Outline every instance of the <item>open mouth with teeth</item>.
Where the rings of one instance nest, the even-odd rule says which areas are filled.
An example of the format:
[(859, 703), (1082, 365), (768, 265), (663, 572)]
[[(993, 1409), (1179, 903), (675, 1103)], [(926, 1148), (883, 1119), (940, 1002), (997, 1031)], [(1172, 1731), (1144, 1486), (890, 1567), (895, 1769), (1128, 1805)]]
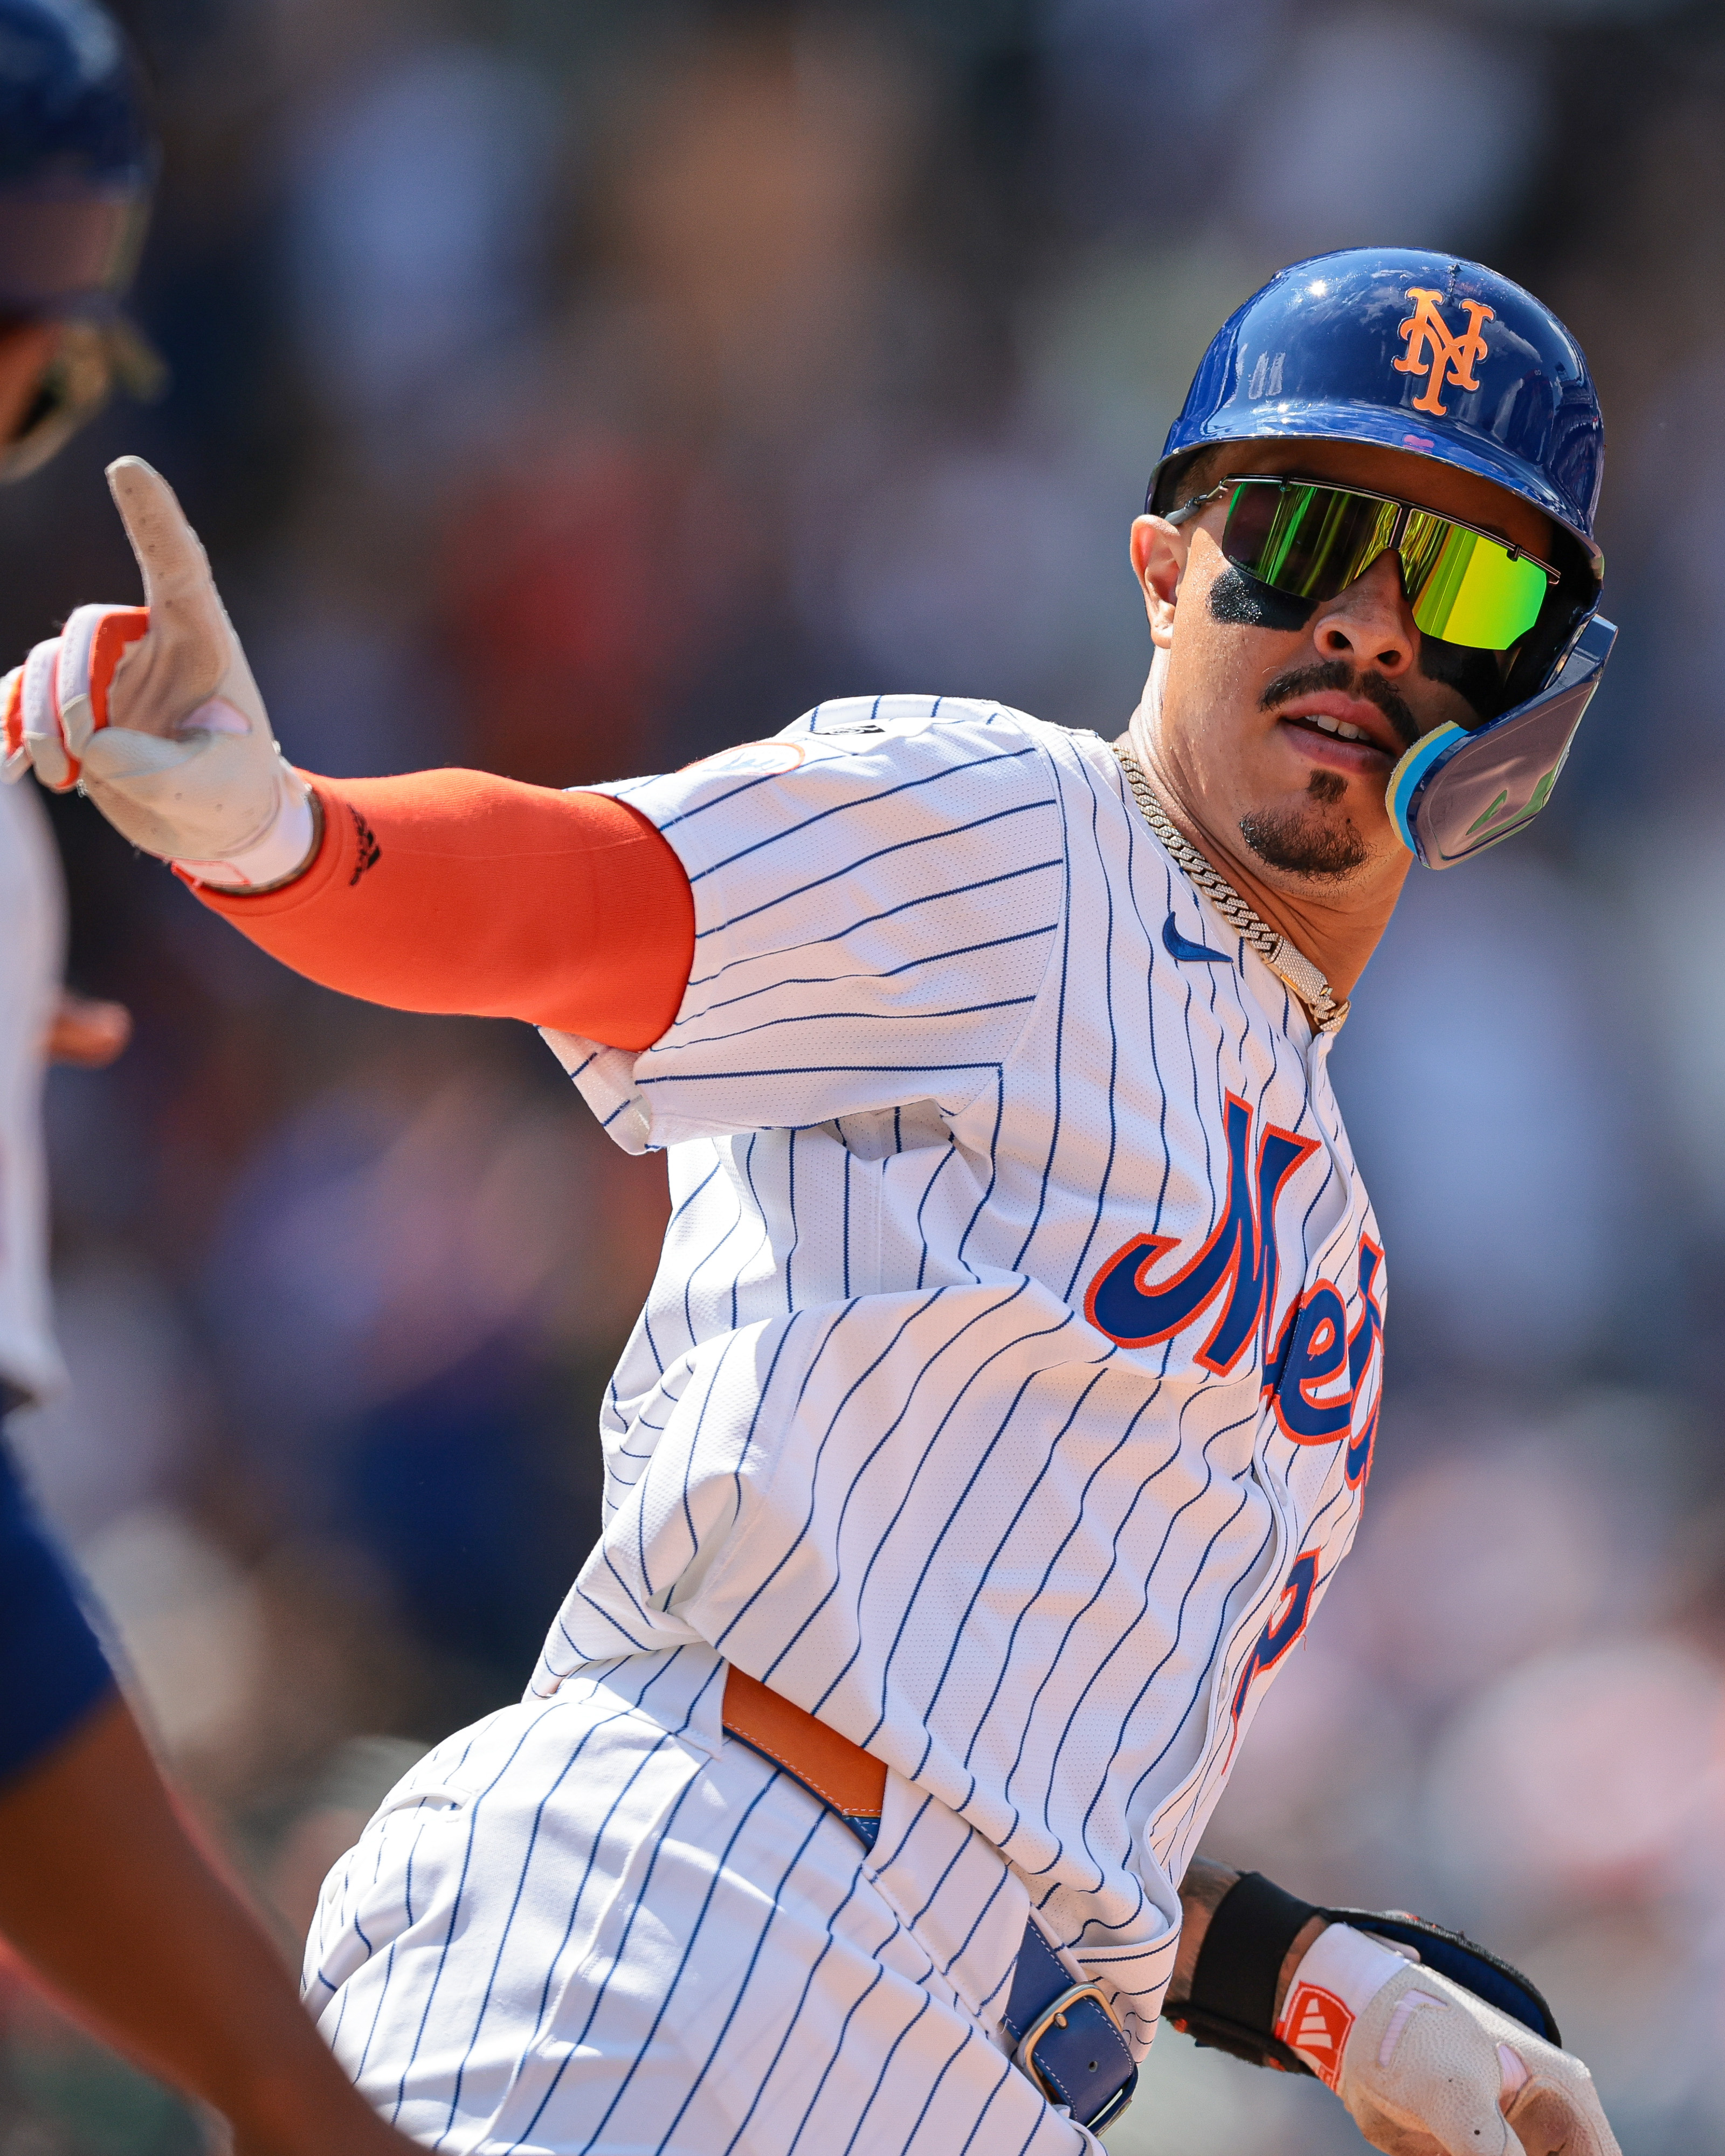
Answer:
[[(1389, 721), (1368, 717), (1358, 700), (1336, 698), (1329, 709), (1323, 707), (1331, 700), (1302, 699), (1277, 715), (1280, 725), (1303, 733), (1312, 749), (1321, 742), (1327, 745), (1327, 753), (1320, 752), (1320, 760), (1363, 773), (1377, 770), (1381, 759), (1393, 763), (1400, 750), (1393, 745), (1394, 735)], [(1359, 717), (1344, 716), (1333, 706), (1336, 702), (1360, 714)]]
[(1364, 741), (1377, 746), (1363, 730), (1345, 721), (1336, 720), (1322, 714), (1312, 713), (1301, 715), (1287, 722), (1298, 726), (1313, 728), (1336, 737), (1348, 741)]

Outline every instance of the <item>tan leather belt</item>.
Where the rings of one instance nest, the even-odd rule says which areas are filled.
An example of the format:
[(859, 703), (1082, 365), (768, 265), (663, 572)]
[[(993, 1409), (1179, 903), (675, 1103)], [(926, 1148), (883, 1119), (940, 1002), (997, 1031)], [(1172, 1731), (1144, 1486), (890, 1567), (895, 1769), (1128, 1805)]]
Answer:
[(787, 1771), (828, 1807), (839, 1814), (865, 1844), (871, 1847), (878, 1832), (886, 1789), (886, 1767), (848, 1738), (735, 1666), (727, 1666), (722, 1711), (723, 1728)]

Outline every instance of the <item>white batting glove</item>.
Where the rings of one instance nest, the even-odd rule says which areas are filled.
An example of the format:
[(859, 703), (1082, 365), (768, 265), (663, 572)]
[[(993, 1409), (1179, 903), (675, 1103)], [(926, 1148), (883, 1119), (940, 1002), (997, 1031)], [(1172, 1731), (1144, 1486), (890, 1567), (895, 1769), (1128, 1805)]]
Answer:
[(1368, 2143), (1393, 2156), (1618, 2156), (1618, 2147), (1585, 2066), (1459, 1985), (1348, 1926), (1332, 1922), (1304, 1956), (1291, 1980), (1276, 2035), (1293, 2047), (1341, 2098)]
[(247, 662), (218, 594), (205, 554), (169, 485), (142, 459), (126, 456), (108, 467), (109, 483), (142, 574), (146, 607), (80, 606), (59, 636), (34, 646), (23, 665), (0, 682), (0, 720), (5, 724), (8, 780), (32, 765), (41, 782), (56, 792), (79, 787), (126, 838), (203, 882), (233, 889), (264, 889), (288, 880), (309, 862), (319, 833), (310, 789), (281, 757)]

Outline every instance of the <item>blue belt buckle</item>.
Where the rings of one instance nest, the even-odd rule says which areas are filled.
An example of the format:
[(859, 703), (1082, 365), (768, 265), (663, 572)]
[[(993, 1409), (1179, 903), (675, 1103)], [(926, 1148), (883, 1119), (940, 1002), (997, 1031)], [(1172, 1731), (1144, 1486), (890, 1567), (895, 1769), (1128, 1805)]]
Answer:
[[(1009, 2034), (1018, 2039), (1012, 2059), (1045, 2097), (1093, 2132), (1099, 2132), (1126, 2112), (1137, 2089), (1137, 2071), (1122, 2025), (1096, 1982), (1070, 1983), (1069, 1970), (1033, 1920), (1027, 1922), (1002, 2021)], [(833, 1797), (782, 1757), (726, 1722), (726, 1732), (793, 1776), (818, 1802), (845, 1824), (868, 1850), (872, 1849), (880, 1831), (880, 1817), (843, 1810)], [(1051, 2055), (1045, 2066), (1038, 2058), (1039, 2047), (1046, 2044)], [(1095, 2107), (1085, 2117), (1082, 2107), (1092, 2102)]]
[[(1070, 1985), (1046, 2007), (1020, 2041), (1014, 2055), (1014, 2060), (1052, 2102), (1063, 2102), (1063, 2092), (1040, 2070), (1036, 2056), (1038, 2045), (1054, 2030), (1065, 2031), (1069, 2010), (1082, 2001), (1093, 2000), (1125, 2045), (1124, 2029), (1096, 1983)], [(1134, 2069), (1125, 2083), (1111, 2096), (1096, 2115), (1080, 2122), (1096, 2133), (1118, 2118), (1129, 2105), (1135, 2092), (1137, 2074)]]
[(1122, 2024), (1096, 1982), (1072, 1983), (1070, 1974), (1034, 1922), (1028, 1922), (1003, 2020), (1016, 2043), (1014, 2061), (1050, 2103), (1064, 2107), (1080, 2124), (1098, 2132), (1123, 2114), (1135, 2092), (1138, 2075)]

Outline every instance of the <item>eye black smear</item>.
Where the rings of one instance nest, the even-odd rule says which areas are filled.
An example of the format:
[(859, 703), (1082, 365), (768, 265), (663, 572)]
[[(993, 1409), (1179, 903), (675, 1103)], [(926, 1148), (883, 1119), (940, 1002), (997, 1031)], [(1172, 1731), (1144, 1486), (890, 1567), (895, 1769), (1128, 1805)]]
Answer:
[(1230, 562), (1210, 585), (1208, 603), (1212, 619), (1222, 624), (1265, 628), (1286, 633), (1301, 629), (1312, 617), (1316, 603), (1284, 594)]

